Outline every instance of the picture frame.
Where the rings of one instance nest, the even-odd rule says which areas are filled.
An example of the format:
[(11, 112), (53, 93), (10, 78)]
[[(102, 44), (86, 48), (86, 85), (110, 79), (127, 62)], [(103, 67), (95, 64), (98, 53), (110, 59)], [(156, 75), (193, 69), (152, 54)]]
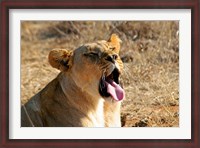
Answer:
[[(100, 1), (98, 0), (94, 2), (91, 0), (87, 0), (81, 1), (81, 0), (51, 1), (32, 0), (28, 1), (18, 0), (6, 0), (1, 2), (1, 65), (1, 83), (0, 87), (1, 91), (1, 111), (0, 109), (1, 115), (0, 130), (1, 134), (0, 139), (0, 143), (1, 147), (29, 147), (27, 146), (36, 147), (103, 147), (160, 147), (158, 148), (167, 147), (191, 147), (196, 148), (200, 147), (199, 137), (200, 131), (200, 121), (199, 94), (199, 63), (200, 65), (199, 56), (199, 41), (199, 27), (200, 23), (199, 18), (200, 18), (199, 14), (199, 0), (182, 0), (181, 2), (178, 0), (171, 1), (169, 0), (141, 0), (136, 0), (128, 1), (116, 0), (106, 1), (102, 0)], [(191, 82), (192, 102), (191, 106), (192, 110), (192, 119), (191, 123), (192, 127), (191, 135), (192, 139), (165, 139), (161, 140), (153, 139), (87, 139), (82, 140), (78, 139), (56, 139), (50, 140), (34, 139), (9, 139), (9, 87), (10, 83), (9, 76), (9, 10), (11, 9), (191, 9), (192, 15), (192, 35), (192, 59), (191, 63), (192, 69), (191, 73), (192, 77)]]

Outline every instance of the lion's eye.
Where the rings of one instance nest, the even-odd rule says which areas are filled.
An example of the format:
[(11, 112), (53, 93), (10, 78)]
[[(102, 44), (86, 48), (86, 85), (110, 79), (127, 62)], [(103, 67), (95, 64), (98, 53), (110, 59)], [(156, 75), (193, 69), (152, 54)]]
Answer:
[(88, 56), (99, 56), (99, 54), (94, 52), (89, 52), (91, 53), (86, 53), (83, 55)]
[(115, 47), (110, 47), (109, 49), (113, 51), (114, 49), (115, 51)]

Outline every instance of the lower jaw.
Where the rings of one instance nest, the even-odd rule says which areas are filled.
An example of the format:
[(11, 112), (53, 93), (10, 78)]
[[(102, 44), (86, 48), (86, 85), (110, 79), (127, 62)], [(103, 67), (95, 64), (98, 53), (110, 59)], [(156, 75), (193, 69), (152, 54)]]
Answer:
[(105, 101), (111, 103), (116, 103), (120, 101), (117, 101), (110, 96), (111, 97), (104, 98)]

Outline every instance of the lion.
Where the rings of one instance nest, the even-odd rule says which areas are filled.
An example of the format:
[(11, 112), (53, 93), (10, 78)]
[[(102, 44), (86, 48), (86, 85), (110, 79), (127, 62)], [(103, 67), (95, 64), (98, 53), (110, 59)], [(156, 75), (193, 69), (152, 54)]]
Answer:
[(116, 34), (112, 34), (109, 41), (103, 40), (85, 44), (74, 50), (60, 49), (54, 49), (50, 51), (48, 58), (49, 62), (52, 67), (60, 70), (60, 72), (56, 78), (50, 82), (47, 86), (34, 96), (25, 104), (21, 106), (21, 126), (24, 127), (86, 127), (121, 127), (120, 114), (120, 108), (122, 100), (125, 98), (125, 94), (124, 90), (120, 84), (120, 77), (123, 71), (123, 64), (119, 54), (121, 41)]

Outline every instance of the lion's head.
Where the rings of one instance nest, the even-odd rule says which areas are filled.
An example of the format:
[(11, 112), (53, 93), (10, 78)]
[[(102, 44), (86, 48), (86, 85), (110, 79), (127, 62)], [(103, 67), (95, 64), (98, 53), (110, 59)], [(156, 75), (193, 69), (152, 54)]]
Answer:
[(92, 43), (85, 44), (81, 46), (73, 51), (64, 49), (53, 49), (49, 54), (49, 62), (51, 66), (58, 69), (63, 73), (70, 76), (79, 88), (84, 92), (86, 92), (95, 97), (100, 97), (105, 99), (111, 96), (114, 100), (119, 101), (123, 99), (125, 95), (124, 91), (119, 83), (119, 78), (122, 72), (123, 68), (123, 64), (121, 60), (119, 55), (120, 47), (120, 43), (121, 41), (116, 34), (112, 34), (112, 35), (108, 41), (103, 40)]

